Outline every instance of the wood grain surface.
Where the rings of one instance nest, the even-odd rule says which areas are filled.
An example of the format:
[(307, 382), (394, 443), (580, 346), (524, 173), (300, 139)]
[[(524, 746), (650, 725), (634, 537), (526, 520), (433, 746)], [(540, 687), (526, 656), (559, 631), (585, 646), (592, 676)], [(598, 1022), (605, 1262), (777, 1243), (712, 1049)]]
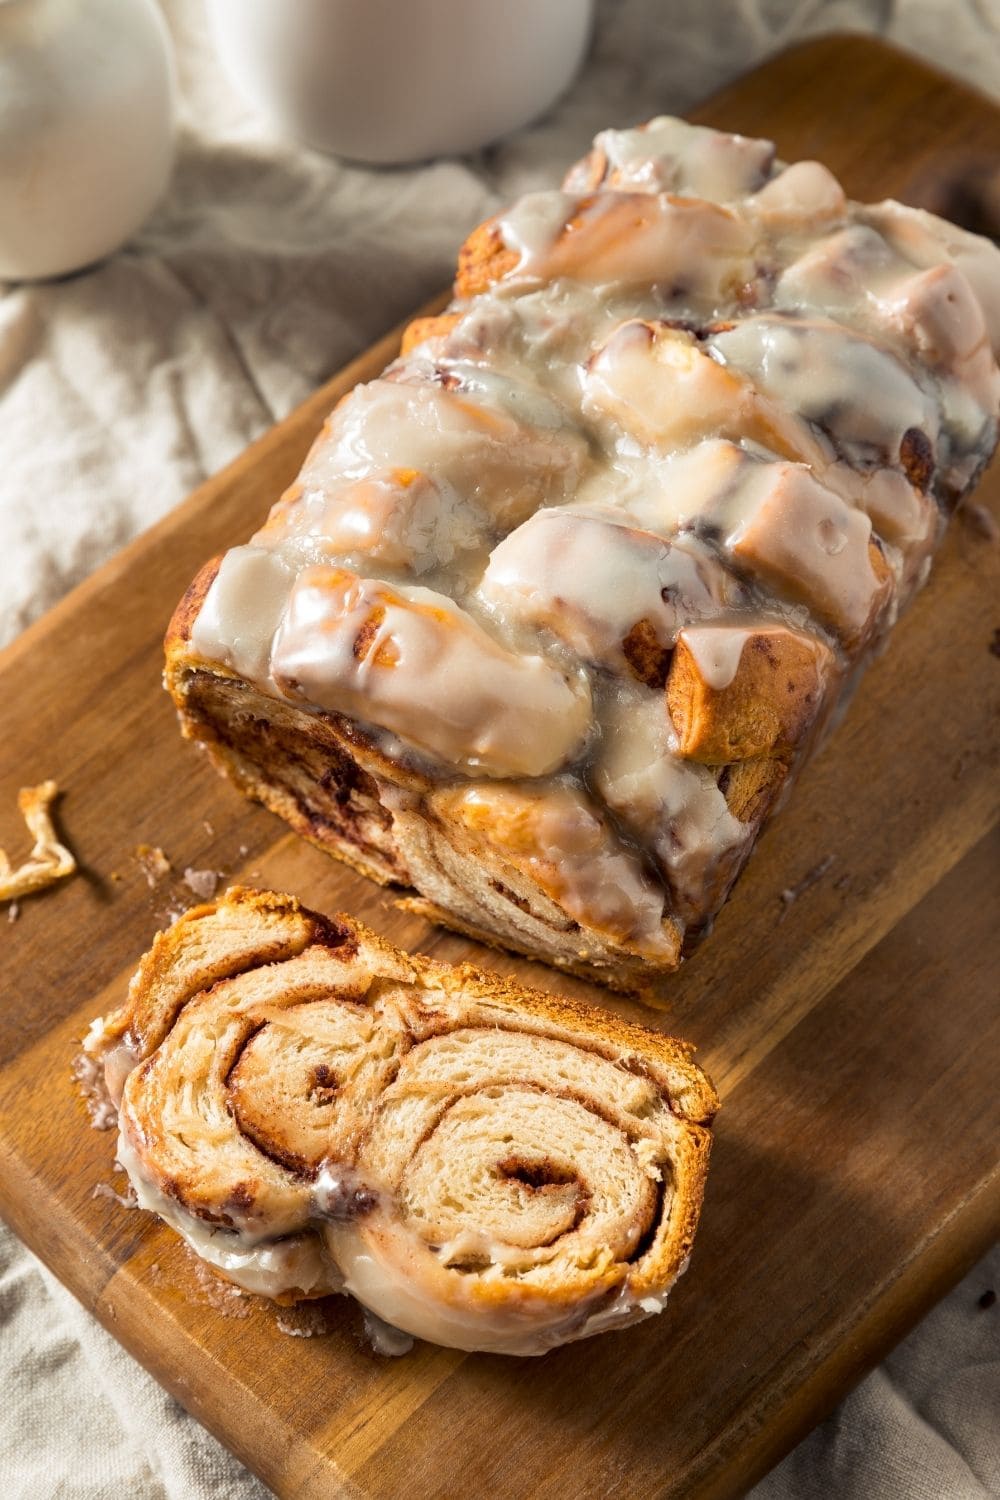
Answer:
[[(762, 843), (708, 943), (677, 978), (664, 1016), (518, 960), (497, 958), (398, 911), (386, 894), (299, 842), (269, 815), (244, 803), (179, 736), (160, 682), (160, 636), (174, 604), (203, 558), (246, 537), (296, 470), (328, 407), (357, 380), (374, 375), (397, 346), (391, 334), (23, 635), (0, 660), (0, 845), (21, 848), (17, 787), (52, 775), (64, 789), (59, 821), (83, 868), (61, 888), (23, 903), (17, 922), (0, 927), (0, 1212), (126, 1347), (281, 1496), (546, 1497), (734, 1496), (775, 1462), (978, 1256), (998, 1228), (997, 812), (996, 737), (1000, 660), (990, 647), (1000, 620), (1000, 551), (976, 509), (956, 517), (931, 579), (864, 683), (844, 723)], [(401, 944), (453, 960), (464, 956), (667, 1027), (697, 1043), (725, 1098), (693, 1268), (659, 1319), (531, 1361), (468, 1355), (420, 1345), (406, 1359), (382, 1361), (363, 1342), (357, 1308), (330, 1298), (322, 1337), (288, 1338), (263, 1302), (218, 1294), (167, 1229), (93, 1191), (112, 1180), (113, 1137), (89, 1129), (69, 1072), (88, 1019), (111, 1006), (164, 914), (192, 892), (173, 876), (149, 888), (133, 852), (141, 842), (163, 847), (173, 864), (291, 889), (322, 910), (349, 909)], [(1000, 115), (983, 99), (871, 40), (838, 38), (816, 42), (773, 61), (696, 112), (699, 120), (775, 138), (783, 157), (821, 156), (858, 198), (892, 195), (938, 207), (959, 201), (966, 176), (1000, 151)], [(995, 467), (976, 499), (997, 509), (1000, 475)]]

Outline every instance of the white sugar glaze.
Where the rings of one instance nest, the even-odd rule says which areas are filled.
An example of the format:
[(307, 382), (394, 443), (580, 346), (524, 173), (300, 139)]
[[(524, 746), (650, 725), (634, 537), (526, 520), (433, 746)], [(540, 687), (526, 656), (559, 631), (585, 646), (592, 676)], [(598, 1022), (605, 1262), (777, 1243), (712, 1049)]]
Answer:
[(420, 588), (398, 589), (360, 579), (348, 570), (319, 566), (305, 569), (297, 579), (274, 643), (271, 670), (284, 691), (320, 706), (360, 717), (413, 741), (419, 748), (470, 770), (499, 775), (543, 775), (557, 769), (580, 751), (590, 724), (590, 692), (582, 673), (568, 679), (541, 656), (510, 653), (449, 599)]
[(639, 621), (649, 621), (663, 644), (672, 644), (683, 621), (717, 614), (738, 599), (738, 586), (694, 536), (672, 544), (647, 531), (628, 526), (620, 513), (581, 512), (576, 506), (539, 511), (494, 549), (479, 588), (479, 597), (501, 622), (512, 620), (547, 629), (566, 643), (582, 659), (625, 671), (623, 643)]
[(251, 546), (234, 547), (223, 557), (217, 575), (193, 626), (191, 640), (193, 652), (207, 660), (223, 664), (242, 676), (276, 691), (271, 676), (271, 654), (272, 640), (285, 611), (296, 575), (281, 554)]
[(117, 1159), (134, 1187), (138, 1207), (158, 1215), (183, 1238), (197, 1256), (246, 1291), (277, 1300), (291, 1294), (323, 1295), (343, 1290), (343, 1280), (324, 1253), (320, 1238), (310, 1231), (279, 1239), (267, 1234), (254, 1235), (248, 1227), (222, 1228), (200, 1219), (162, 1192), (146, 1173), (139, 1155), (124, 1129), (119, 1133)]
[[(428, 1296), (447, 1272), (421, 1239), (391, 1214), (378, 1210), (352, 1221), (325, 1221), (321, 1214), (301, 1234), (283, 1239), (255, 1238), (246, 1228), (220, 1229), (201, 1220), (161, 1192), (145, 1172), (139, 1155), (123, 1133), (119, 1139), (118, 1158), (135, 1190), (137, 1206), (161, 1217), (187, 1244), (196, 1255), (241, 1289), (273, 1300), (347, 1293), (394, 1330), (451, 1348), (526, 1356), (541, 1355), (559, 1344), (630, 1323), (662, 1311), (674, 1283), (653, 1294), (640, 1295), (623, 1283), (610, 1300), (605, 1294), (561, 1308), (546, 1299), (505, 1302), (492, 1309), (487, 1301)], [(397, 1346), (377, 1351), (397, 1355), (407, 1351)]]
[(661, 116), (636, 129), (603, 131), (595, 138), (593, 155), (568, 173), (567, 186), (574, 191), (584, 191), (593, 184), (593, 171), (606, 162), (609, 185), (622, 189), (693, 194), (713, 202), (726, 203), (753, 192), (765, 182), (774, 161), (774, 146), (768, 141), (701, 129), (675, 117)]
[[(912, 427), (922, 431), (932, 442), (938, 437), (938, 407), (897, 358), (866, 338), (855, 336), (838, 326), (811, 320), (752, 317), (709, 339), (709, 346), (727, 363), (746, 373), (758, 388), (828, 433), (846, 457), (885, 462), (897, 457), (903, 434)], [(877, 392), (877, 400), (858, 400), (860, 391)]]
[(748, 831), (730, 812), (711, 769), (679, 758), (673, 751), (670, 722), (657, 695), (634, 689), (606, 708), (605, 731), (592, 774), (597, 791), (636, 839), (650, 847), (672, 897), (672, 905), (684, 920), (696, 914), (705, 888), (725, 855), (747, 843)]
[(729, 687), (735, 678), (746, 642), (752, 632), (737, 627), (700, 629), (688, 627), (684, 632), (684, 640), (697, 665), (701, 676), (708, 686), (717, 691), (721, 691)]
[(557, 237), (575, 201), (569, 194), (546, 189), (525, 195), (503, 215), (499, 224), (504, 243), (519, 253), (521, 267), (529, 267), (547, 252)]
[(326, 1231), (328, 1243), (345, 1277), (345, 1289), (389, 1323), (427, 1341), (470, 1351), (537, 1357), (562, 1343), (634, 1322), (663, 1309), (672, 1285), (654, 1295), (639, 1296), (625, 1283), (610, 1298), (600, 1292), (591, 1299), (561, 1308), (544, 1299), (506, 1300), (492, 1307), (487, 1298), (428, 1296), (413, 1272), (417, 1269), (429, 1287), (443, 1278), (440, 1262), (397, 1223), (387, 1219), (381, 1224), (366, 1224), (356, 1227), (330, 1226)]
[[(784, 622), (833, 646), (842, 670), (830, 677), (831, 695), (876, 644), (924, 576), (944, 515), (995, 445), (1000, 387), (1000, 253), (986, 241), (902, 204), (852, 205), (825, 166), (775, 162), (773, 145), (661, 118), (640, 129), (604, 132), (559, 191), (532, 193), (492, 223), (472, 264), (448, 322), (336, 409), (293, 486), (251, 546), (229, 552), (193, 627), (192, 652), (254, 681), (266, 692), (354, 717), (385, 751), (416, 759), (432, 780), (532, 778), (535, 787), (585, 787), (646, 867), (643, 889), (658, 878), (668, 914), (696, 913), (713, 872), (748, 841), (717, 787), (719, 771), (681, 760), (658, 681), (680, 629), (718, 622), (733, 627), (729, 646), (697, 647), (706, 682), (723, 684), (742, 630)], [(581, 870), (562, 893), (567, 910), (580, 911), (596, 899)], [(638, 626), (650, 655), (640, 666), (626, 641)], [(645, 896), (636, 892), (635, 929), (645, 930)]]
[[(534, 194), (526, 226), (517, 207), (499, 222), (504, 244), (517, 253), (516, 276), (544, 280), (568, 276), (585, 284), (634, 286), (655, 281), (710, 312), (722, 297), (752, 276), (753, 233), (750, 226), (730, 209), (704, 200), (664, 193), (601, 193), (573, 199), (561, 193)], [(552, 199), (543, 212), (540, 199)]]

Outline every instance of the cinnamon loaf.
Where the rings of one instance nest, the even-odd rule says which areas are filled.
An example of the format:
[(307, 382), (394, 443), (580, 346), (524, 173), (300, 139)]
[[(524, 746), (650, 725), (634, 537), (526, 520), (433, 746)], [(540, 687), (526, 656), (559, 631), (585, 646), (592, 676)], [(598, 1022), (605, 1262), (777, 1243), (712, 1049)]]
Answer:
[(215, 1271), (251, 1291), (285, 1302), (343, 1291), (404, 1332), (456, 1348), (528, 1355), (658, 1313), (690, 1254), (703, 1192), (716, 1094), (684, 1045), (599, 1011), (522, 989), (467, 967), (456, 969), (400, 952), (348, 917), (326, 920), (288, 896), (237, 889), (190, 912), (158, 937), (133, 978), (124, 1007), (92, 1027), (86, 1047), (101, 1062), (120, 1121), (118, 1155), (142, 1207), (159, 1214)]
[(304, 835), (374, 879), (406, 888), (416, 909), (461, 931), (627, 989), (645, 989), (670, 970), (710, 922), (837, 701), (925, 577), (947, 513), (971, 487), (996, 446), (1000, 385), (1000, 253), (986, 241), (902, 204), (854, 205), (820, 163), (781, 164), (770, 144), (659, 119), (638, 130), (605, 132), (559, 191), (535, 193), (473, 233), (461, 253), (454, 301), (445, 315), (413, 324), (399, 360), (339, 403), (294, 482), (255, 537), (205, 566), (176, 612), (167, 639), (167, 680), (186, 735), (203, 742), (220, 768)]

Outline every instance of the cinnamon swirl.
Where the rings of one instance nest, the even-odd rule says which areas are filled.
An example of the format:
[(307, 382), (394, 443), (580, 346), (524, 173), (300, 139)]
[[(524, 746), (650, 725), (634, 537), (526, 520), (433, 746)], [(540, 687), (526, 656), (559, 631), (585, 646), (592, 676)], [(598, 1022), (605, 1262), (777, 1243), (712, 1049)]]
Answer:
[(454, 968), (402, 953), (347, 916), (326, 920), (288, 896), (234, 888), (218, 901), (194, 909), (158, 938), (137, 971), (123, 1009), (92, 1027), (87, 1049), (102, 1061), (121, 1124), (118, 1154), (142, 1207), (158, 1213), (214, 1269), (243, 1287), (282, 1302), (346, 1291), (379, 1317), (412, 1335), (461, 1349), (529, 1355), (658, 1313), (689, 1257), (703, 1193), (716, 1096), (685, 1044), (602, 1013), (521, 988), (468, 967)]

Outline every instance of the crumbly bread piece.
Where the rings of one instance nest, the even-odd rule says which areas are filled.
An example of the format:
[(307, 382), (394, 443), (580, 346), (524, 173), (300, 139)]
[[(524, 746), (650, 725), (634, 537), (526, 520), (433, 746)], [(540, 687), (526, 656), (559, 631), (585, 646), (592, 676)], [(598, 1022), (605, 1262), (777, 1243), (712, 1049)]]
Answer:
[(312, 840), (373, 878), (402, 887), (411, 907), (466, 933), (658, 1001), (664, 979), (705, 931), (837, 704), (926, 575), (947, 515), (995, 450), (1000, 409), (1000, 252), (988, 242), (902, 204), (853, 205), (819, 162), (778, 163), (773, 145), (660, 118), (637, 130), (604, 132), (558, 191), (534, 193), (474, 231), (461, 251), (454, 304), (408, 329), (399, 360), (337, 405), (300, 473), (256, 536), (202, 571), (168, 630), (166, 680), (187, 735), (204, 743), (220, 768)]
[(30, 854), (18, 867), (14, 868), (5, 850), (0, 849), (0, 901), (15, 902), (26, 896), (43, 890), (75, 872), (77, 867), (73, 853), (59, 841), (52, 821), (51, 806), (60, 794), (56, 781), (48, 780), (38, 785), (21, 788), (18, 798), (18, 805), (34, 841)]
[(118, 1155), (143, 1206), (159, 1213), (214, 1269), (246, 1288), (283, 1302), (348, 1290), (380, 1317), (411, 1334), (454, 1347), (528, 1355), (657, 1313), (688, 1260), (702, 1200), (717, 1096), (685, 1044), (596, 1010), (525, 989), (466, 966), (454, 968), (400, 952), (348, 916), (325, 919), (286, 895), (235, 888), (160, 933), (134, 976), (123, 1008), (92, 1027), (87, 1048), (104, 1066), (121, 1125)]

